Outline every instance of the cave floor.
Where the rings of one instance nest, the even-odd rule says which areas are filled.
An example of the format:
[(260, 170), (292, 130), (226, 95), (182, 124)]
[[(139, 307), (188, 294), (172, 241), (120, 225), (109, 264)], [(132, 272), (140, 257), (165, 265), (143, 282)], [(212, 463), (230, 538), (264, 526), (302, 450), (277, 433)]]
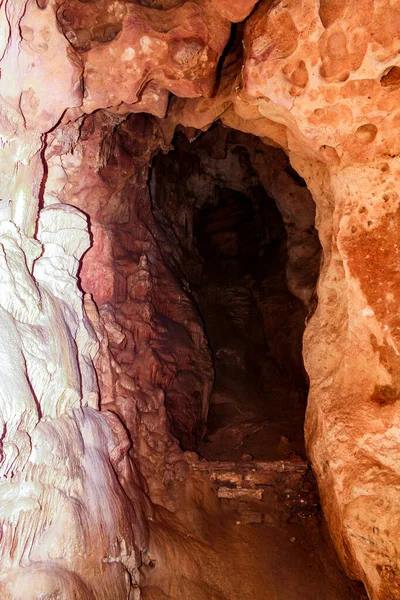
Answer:
[(191, 483), (190, 496), (197, 499), (189, 510), (187, 501), (174, 515), (161, 509), (151, 524), (152, 535), (156, 540), (161, 569), (147, 569), (146, 584), (143, 590), (143, 600), (368, 600), (361, 588), (346, 578), (342, 572), (332, 549), (324, 537), (320, 515), (307, 510), (302, 513), (294, 511), (282, 498), (282, 486), (264, 486), (262, 500), (249, 497), (225, 499), (217, 499), (217, 494), (205, 504), (197, 502), (202, 495), (199, 490), (206, 480), (202, 477), (202, 483)]
[[(228, 567), (224, 562), (218, 577), (222, 579), (228, 573), (232, 584), (236, 578), (235, 586), (240, 593), (233, 591), (226, 597), (259, 600), (354, 600), (360, 596), (353, 594), (349, 584), (339, 569), (332, 552), (328, 547), (322, 535), (318, 518), (311, 517), (304, 522), (285, 522), (280, 519), (276, 498), (264, 494), (263, 501), (240, 501), (234, 502), (226, 500), (221, 502), (232, 506), (222, 506), (228, 526), (216, 543), (220, 553), (224, 553), (229, 545), (231, 556), (236, 555)], [(262, 523), (257, 523), (257, 515), (262, 519)], [(229, 531), (229, 538), (225, 537)]]
[(305, 456), (304, 440), (302, 430), (304, 419), (304, 403), (295, 397), (285, 406), (281, 404), (279, 408), (279, 414), (271, 414), (272, 410), (255, 413), (237, 413), (230, 403), (222, 404), (214, 404), (211, 408), (208, 423), (207, 433), (198, 450), (203, 457), (209, 460), (239, 460), (243, 457), (251, 457), (257, 460), (278, 460), (285, 459), (292, 455)]

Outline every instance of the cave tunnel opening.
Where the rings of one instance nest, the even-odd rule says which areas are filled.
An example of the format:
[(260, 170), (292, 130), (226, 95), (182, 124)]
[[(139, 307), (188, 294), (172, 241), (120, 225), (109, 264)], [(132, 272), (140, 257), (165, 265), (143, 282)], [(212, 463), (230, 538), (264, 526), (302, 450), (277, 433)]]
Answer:
[(175, 250), (169, 257), (170, 263), (198, 308), (208, 340), (214, 368), (214, 381), (210, 390), (208, 417), (203, 436), (198, 436), (196, 448), (189, 447), (170, 413), (171, 428), (185, 449), (194, 449), (208, 460), (238, 460), (242, 459), (275, 460), (287, 458), (294, 454), (304, 455), (303, 425), (308, 389), (308, 382), (302, 359), (302, 339), (306, 319), (309, 314), (319, 270), (320, 247), (316, 230), (314, 203), (304, 181), (292, 168), (284, 152), (251, 135), (232, 130), (218, 123), (205, 132), (183, 130), (176, 133), (171, 152), (154, 158), (150, 184), (153, 212)]

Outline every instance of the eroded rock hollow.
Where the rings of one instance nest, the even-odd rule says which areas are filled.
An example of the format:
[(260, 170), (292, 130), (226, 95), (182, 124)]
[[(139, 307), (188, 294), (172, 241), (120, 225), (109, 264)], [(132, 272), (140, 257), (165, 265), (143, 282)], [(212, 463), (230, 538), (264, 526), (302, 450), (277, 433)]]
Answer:
[[(280, 149), (265, 145), (253, 136), (216, 125), (190, 142), (182, 132), (173, 139), (174, 150), (165, 155), (159, 154), (153, 161), (150, 184), (153, 213), (170, 242), (162, 250), (165, 261), (181, 280), (200, 313), (209, 344), (214, 370), (214, 381), (210, 397), (208, 437), (215, 438), (215, 443), (201, 445), (201, 455), (209, 457), (214, 454), (225, 459), (238, 459), (247, 452), (259, 459), (277, 459), (279, 442), (289, 436), (298, 450), (302, 451), (304, 412), (308, 385), (301, 354), (302, 338), (306, 316), (310, 311), (319, 267), (320, 247), (315, 227), (315, 205), (303, 181), (291, 168), (285, 155)], [(185, 442), (178, 429), (179, 417), (171, 414), (172, 430), (185, 448)], [(177, 401), (170, 401), (172, 410), (178, 406)]]
[(0, 477), (0, 595), (2, 599), (112, 600), (361, 599), (384, 600), (400, 598), (399, 555), (399, 342), (398, 193), (399, 7), (390, 1), (278, 0), (3, 0), (0, 4), (0, 412), (1, 434)]

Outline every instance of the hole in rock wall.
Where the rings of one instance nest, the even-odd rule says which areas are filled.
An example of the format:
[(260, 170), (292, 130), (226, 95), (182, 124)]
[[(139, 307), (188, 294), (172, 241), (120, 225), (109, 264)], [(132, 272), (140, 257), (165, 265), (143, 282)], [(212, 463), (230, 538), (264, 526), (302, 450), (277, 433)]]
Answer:
[[(306, 318), (310, 311), (319, 267), (320, 247), (315, 227), (314, 203), (303, 179), (293, 170), (283, 150), (265, 145), (260, 139), (216, 124), (206, 132), (179, 131), (173, 141), (174, 149), (165, 155), (159, 154), (153, 161), (150, 183), (153, 212), (169, 242), (163, 250), (165, 258), (198, 308), (209, 343), (215, 374), (209, 401), (208, 417), (204, 434), (196, 449), (206, 459), (239, 460), (246, 455), (259, 459), (280, 459), (295, 453), (304, 454), (303, 429), (308, 383), (302, 360), (302, 339)], [(185, 446), (168, 404), (171, 430)]]

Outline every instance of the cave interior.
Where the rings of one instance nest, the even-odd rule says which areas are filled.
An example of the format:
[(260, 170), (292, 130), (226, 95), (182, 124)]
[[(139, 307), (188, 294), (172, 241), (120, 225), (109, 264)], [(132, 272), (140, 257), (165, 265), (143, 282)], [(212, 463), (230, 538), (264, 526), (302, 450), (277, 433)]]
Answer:
[[(185, 450), (194, 450), (207, 459), (238, 460), (244, 455), (263, 460), (278, 460), (296, 453), (305, 458), (303, 432), (308, 383), (302, 359), (302, 339), (306, 318), (310, 311), (319, 269), (320, 250), (317, 233), (313, 224), (313, 202), (304, 182), (291, 167), (284, 153), (278, 148), (267, 147), (254, 136), (239, 133), (216, 122), (207, 132), (198, 132), (190, 141), (184, 130), (177, 133), (167, 154), (158, 154), (153, 160), (149, 181), (153, 212), (168, 241), (162, 256), (191, 297), (199, 311), (210, 347), (214, 373), (206, 429), (193, 441), (188, 441), (174, 418), (173, 397), (166, 399), (171, 429)], [(298, 194), (308, 198), (309, 228), (306, 232), (285, 203), (286, 194), (295, 201)], [(264, 175), (265, 189), (256, 170), (268, 161), (274, 173), (278, 172), (285, 191), (279, 195), (278, 185), (271, 191), (271, 182)], [(291, 246), (290, 266), (288, 252), (288, 233), (298, 238)], [(277, 202), (269, 193), (278, 194)]]
[(400, 367), (400, 245), (400, 111), (400, 6), (387, 0), (41, 0), (0, 1), (0, 439), (0, 600), (400, 600)]

